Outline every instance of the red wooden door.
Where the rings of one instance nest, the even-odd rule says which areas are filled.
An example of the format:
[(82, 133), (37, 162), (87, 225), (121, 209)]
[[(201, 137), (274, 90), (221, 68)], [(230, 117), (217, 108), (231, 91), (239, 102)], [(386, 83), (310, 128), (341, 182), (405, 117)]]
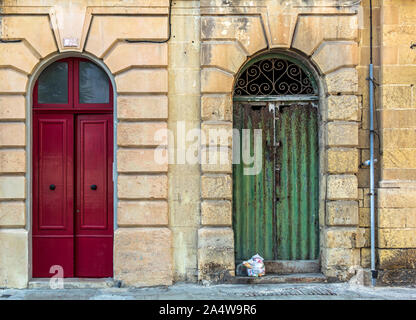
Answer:
[(56, 271), (51, 271), (52, 266), (61, 265), (64, 277), (113, 277), (113, 183), (112, 179), (113, 145), (112, 87), (108, 78), (98, 66), (88, 60), (75, 58), (61, 60), (48, 67), (41, 75), (35, 85), (33, 96), (33, 221), (32, 225), (33, 245), (33, 277), (52, 277)]

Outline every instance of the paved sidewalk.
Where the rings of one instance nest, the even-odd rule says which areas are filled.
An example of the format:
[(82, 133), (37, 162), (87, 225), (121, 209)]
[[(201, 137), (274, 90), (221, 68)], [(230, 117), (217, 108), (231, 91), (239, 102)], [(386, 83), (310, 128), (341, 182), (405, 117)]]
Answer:
[(267, 284), (245, 285), (214, 285), (206, 286), (194, 284), (186, 284), (181, 283), (168, 287), (134, 288), (112, 288), (90, 289), (25, 289), (21, 290), (13, 289), (0, 289), (0, 300), (26, 300), (39, 299), (46, 300), (50, 299), (93, 300), (189, 300), (197, 299), (206, 300), (227, 300), (231, 299), (242, 300), (296, 300), (300, 299), (327, 300), (357, 300), (361, 299), (394, 300), (416, 300), (416, 288), (394, 287), (378, 287), (374, 288), (352, 285), (347, 283), (339, 284)]

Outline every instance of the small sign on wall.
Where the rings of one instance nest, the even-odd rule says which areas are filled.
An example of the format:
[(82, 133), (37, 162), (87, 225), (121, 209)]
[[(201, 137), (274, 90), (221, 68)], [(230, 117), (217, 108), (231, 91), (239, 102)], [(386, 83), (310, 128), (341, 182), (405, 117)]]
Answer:
[(64, 38), (63, 41), (63, 46), (66, 47), (78, 47), (79, 45), (79, 43), (78, 38)]

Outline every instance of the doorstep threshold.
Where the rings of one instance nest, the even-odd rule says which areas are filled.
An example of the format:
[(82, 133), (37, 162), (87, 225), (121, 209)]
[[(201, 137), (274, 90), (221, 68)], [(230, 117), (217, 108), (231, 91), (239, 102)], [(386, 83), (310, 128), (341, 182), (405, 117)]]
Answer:
[(238, 276), (227, 279), (227, 283), (234, 284), (274, 284), (297, 283), (327, 283), (327, 278), (321, 273), (296, 273), (292, 274), (266, 274), (265, 276), (259, 277)]
[[(101, 289), (115, 287), (119, 287), (119, 281), (115, 280), (111, 278), (63, 278), (63, 289)], [(52, 287), (51, 284), (51, 278), (34, 278), (29, 281), (28, 289), (51, 289), (58, 284), (56, 278), (52, 282)]]

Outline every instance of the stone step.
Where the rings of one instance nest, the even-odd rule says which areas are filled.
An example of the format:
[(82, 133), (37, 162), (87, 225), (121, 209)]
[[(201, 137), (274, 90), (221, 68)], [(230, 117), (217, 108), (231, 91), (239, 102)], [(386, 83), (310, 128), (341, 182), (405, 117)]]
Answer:
[(262, 277), (255, 277), (239, 276), (231, 278), (226, 283), (239, 284), (275, 284), (282, 283), (323, 283), (327, 282), (327, 278), (323, 274), (319, 273), (298, 273), (294, 274), (268, 274)]
[[(118, 287), (119, 282), (113, 279), (109, 278), (96, 279), (92, 278), (64, 278), (63, 284), (65, 289), (101, 289), (114, 287)], [(29, 289), (50, 289), (51, 287), (49, 278), (35, 278), (29, 281)], [(55, 279), (54, 283), (57, 283)]]

